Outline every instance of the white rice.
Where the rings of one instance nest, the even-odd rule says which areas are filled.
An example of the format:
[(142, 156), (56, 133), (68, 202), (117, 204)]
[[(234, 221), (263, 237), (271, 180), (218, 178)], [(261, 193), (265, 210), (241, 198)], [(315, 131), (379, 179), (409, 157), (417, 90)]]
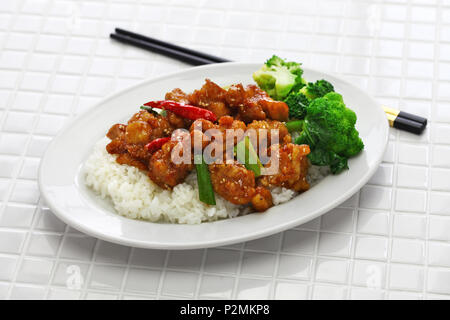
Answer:
[[(105, 148), (108, 140), (103, 138), (95, 147), (92, 154), (85, 164), (85, 180), (87, 185), (103, 198), (111, 200), (114, 207), (118, 214), (128, 218), (144, 220), (154, 222), (166, 222), (184, 224), (199, 224), (203, 222), (209, 222), (249, 213), (249, 206), (238, 206), (231, 203), (216, 194), (216, 206), (209, 206), (201, 202), (198, 198), (196, 173), (192, 173), (185, 182), (177, 186), (171, 191), (165, 190), (159, 187), (150, 180), (146, 173), (134, 167), (119, 164), (115, 161), (116, 156), (108, 154)], [(272, 192), (274, 204), (278, 205), (288, 201), (298, 194), (294, 191), (283, 188), (274, 188)], [(313, 185), (325, 177), (328, 173), (325, 168), (311, 167), (309, 172), (308, 181)]]

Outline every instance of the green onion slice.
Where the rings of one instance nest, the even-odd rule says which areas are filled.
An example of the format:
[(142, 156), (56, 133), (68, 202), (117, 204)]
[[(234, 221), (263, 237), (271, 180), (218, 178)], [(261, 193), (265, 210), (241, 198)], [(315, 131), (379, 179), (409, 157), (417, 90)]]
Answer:
[(216, 205), (215, 195), (212, 184), (209, 169), (207, 164), (206, 164), (202, 155), (194, 155), (196, 171), (197, 173), (197, 177), (199, 192), (199, 199), (204, 203), (210, 205)]
[(159, 115), (158, 112), (156, 112), (153, 108), (146, 106), (141, 106), (140, 109), (143, 110), (144, 110), (156, 116)]
[(259, 177), (261, 174), (261, 169), (262, 165), (254, 148), (248, 136), (247, 136), (236, 145), (235, 150), (237, 157), (238, 161), (242, 164), (249, 170), (254, 171), (255, 177)]

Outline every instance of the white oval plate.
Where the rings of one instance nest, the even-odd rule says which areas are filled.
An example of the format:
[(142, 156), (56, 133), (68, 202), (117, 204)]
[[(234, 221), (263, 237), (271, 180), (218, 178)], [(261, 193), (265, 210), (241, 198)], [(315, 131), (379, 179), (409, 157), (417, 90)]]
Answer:
[(256, 239), (280, 232), (307, 222), (325, 213), (348, 199), (362, 187), (376, 171), (380, 163), (388, 141), (388, 126), (385, 115), (378, 103), (364, 92), (342, 79), (317, 71), (305, 68), (305, 78), (310, 81), (325, 78), (334, 84), (337, 92), (342, 93), (347, 106), (353, 109), (358, 117), (357, 127), (366, 146), (364, 152), (349, 162), (350, 169), (337, 176), (329, 176), (307, 192), (284, 204), (274, 207), (262, 214), (253, 214), (241, 217), (193, 226), (145, 222), (124, 218), (115, 213), (110, 203), (102, 199), (84, 185), (83, 165), (97, 141), (101, 139), (113, 124), (126, 121), (136, 112), (142, 103), (163, 98), (166, 92), (178, 87), (188, 92), (201, 87), (206, 77), (222, 85), (226, 85), (239, 82), (246, 84), (253, 83), (252, 74), (261, 64), (239, 63), (226, 63), (192, 68), (143, 82), (106, 98), (79, 117), (54, 139), (47, 150), (42, 160), (39, 173), (39, 186), (46, 203), (57, 216), (66, 223), (82, 232), (110, 242), (137, 247), (159, 249), (190, 249), (221, 246)]

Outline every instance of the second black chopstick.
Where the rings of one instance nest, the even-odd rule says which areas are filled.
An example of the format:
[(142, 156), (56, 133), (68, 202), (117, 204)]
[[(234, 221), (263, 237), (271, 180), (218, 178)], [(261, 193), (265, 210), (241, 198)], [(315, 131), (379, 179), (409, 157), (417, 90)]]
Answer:
[(383, 108), (388, 118), (390, 126), (398, 129), (403, 130), (420, 135), (424, 131), (429, 121), (425, 118), (418, 116), (402, 111), (388, 107), (384, 106)]
[(191, 55), (209, 60), (215, 63), (230, 62), (229, 60), (209, 54), (198, 51), (184, 47), (179, 46), (174, 44), (150, 37), (119, 28), (115, 28), (115, 32), (129, 37), (137, 39), (160, 46), (171, 49)]
[(121, 34), (112, 33), (110, 36), (112, 39), (138, 47), (168, 56), (187, 63), (198, 66), (199, 65), (217, 63), (217, 61), (213, 61), (208, 59), (191, 54), (173, 49), (160, 45), (153, 43), (140, 39)]

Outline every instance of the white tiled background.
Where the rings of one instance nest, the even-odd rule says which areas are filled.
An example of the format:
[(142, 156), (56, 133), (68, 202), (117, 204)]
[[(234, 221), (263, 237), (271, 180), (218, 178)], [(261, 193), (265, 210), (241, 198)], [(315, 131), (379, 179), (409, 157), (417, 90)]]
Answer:
[[(391, 0), (387, 1), (337, 0), (302, 1), (292, 0), (147, 0), (126, 1), (0, 0), (0, 299), (26, 298), (39, 299), (71, 298), (80, 299), (181, 298), (334, 298), (419, 299), (450, 298), (450, 0)], [(187, 252), (170, 252), (134, 249), (105, 243), (77, 232), (55, 218), (42, 201), (35, 181), (40, 158), (47, 144), (66, 122), (107, 94), (146, 78), (189, 66), (164, 57), (111, 42), (107, 34), (119, 26), (239, 61), (262, 61), (273, 53), (343, 76), (370, 92), (382, 103), (428, 117), (431, 125), (422, 137), (393, 130), (383, 164), (368, 185), (341, 207), (315, 221), (269, 238), (229, 247)]]

